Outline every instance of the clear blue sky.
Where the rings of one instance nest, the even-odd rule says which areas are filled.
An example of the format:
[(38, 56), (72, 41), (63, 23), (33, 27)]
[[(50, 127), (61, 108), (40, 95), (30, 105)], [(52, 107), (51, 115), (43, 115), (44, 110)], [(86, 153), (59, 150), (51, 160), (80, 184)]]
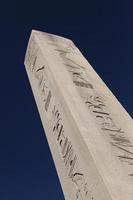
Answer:
[(0, 59), (1, 63), (0, 92), (0, 114), (1, 119), (0, 128), (0, 200), (64, 200), (62, 192), (46, 139), (29, 83), (23, 62), (27, 44), (31, 30), (35, 29), (60, 35), (72, 39), (98, 73), (129, 113), (133, 117), (133, 38), (133, 5), (132, 1), (124, 0), (108, 0), (66, 1), (42, 1), (26, 0), (21, 1), (8, 1), (0, 4), (0, 51), (1, 55)]

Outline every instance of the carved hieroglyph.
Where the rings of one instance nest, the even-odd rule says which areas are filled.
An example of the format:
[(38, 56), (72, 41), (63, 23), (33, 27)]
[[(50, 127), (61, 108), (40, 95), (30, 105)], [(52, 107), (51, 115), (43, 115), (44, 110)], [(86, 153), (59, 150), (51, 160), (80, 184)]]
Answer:
[(26, 53), (25, 60), (26, 69), (38, 108), (53, 158), (66, 200), (133, 200), (133, 122), (131, 118), (104, 83), (96, 73), (71, 40), (59, 36), (38, 31), (32, 31)]

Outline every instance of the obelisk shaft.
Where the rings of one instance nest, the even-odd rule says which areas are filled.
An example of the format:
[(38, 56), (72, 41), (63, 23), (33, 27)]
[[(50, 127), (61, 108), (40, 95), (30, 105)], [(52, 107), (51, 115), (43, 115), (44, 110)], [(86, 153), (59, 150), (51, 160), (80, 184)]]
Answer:
[(133, 123), (131, 118), (104, 83), (96, 73), (71, 40), (59, 36), (37, 31), (32, 31), (25, 58), (25, 64), (27, 72), (38, 108), (54, 161), (64, 193), (65, 199), (70, 200), (129, 200), (133, 200), (133, 192), (132, 188), (133, 176)]

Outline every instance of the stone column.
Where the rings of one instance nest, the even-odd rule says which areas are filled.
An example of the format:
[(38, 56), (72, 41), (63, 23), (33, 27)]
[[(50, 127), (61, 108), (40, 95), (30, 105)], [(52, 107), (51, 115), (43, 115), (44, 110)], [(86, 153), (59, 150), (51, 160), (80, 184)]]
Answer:
[(30, 37), (25, 58), (25, 63), (26, 69), (42, 122), (49, 145), (61, 184), (64, 194), (66, 200), (133, 200), (133, 121), (126, 111), (107, 87), (78, 49), (71, 40), (55, 35), (43, 32), (33, 30)]

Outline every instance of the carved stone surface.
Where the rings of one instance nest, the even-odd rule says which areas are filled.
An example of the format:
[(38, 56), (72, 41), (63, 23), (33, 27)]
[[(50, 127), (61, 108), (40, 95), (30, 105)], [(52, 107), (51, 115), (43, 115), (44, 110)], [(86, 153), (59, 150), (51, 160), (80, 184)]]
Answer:
[(26, 69), (37, 105), (45, 132), (51, 151), (66, 200), (133, 200), (133, 122), (131, 118), (115, 97), (96, 73), (71, 40), (59, 36), (37, 31), (32, 31), (26, 53), (25, 60)]

